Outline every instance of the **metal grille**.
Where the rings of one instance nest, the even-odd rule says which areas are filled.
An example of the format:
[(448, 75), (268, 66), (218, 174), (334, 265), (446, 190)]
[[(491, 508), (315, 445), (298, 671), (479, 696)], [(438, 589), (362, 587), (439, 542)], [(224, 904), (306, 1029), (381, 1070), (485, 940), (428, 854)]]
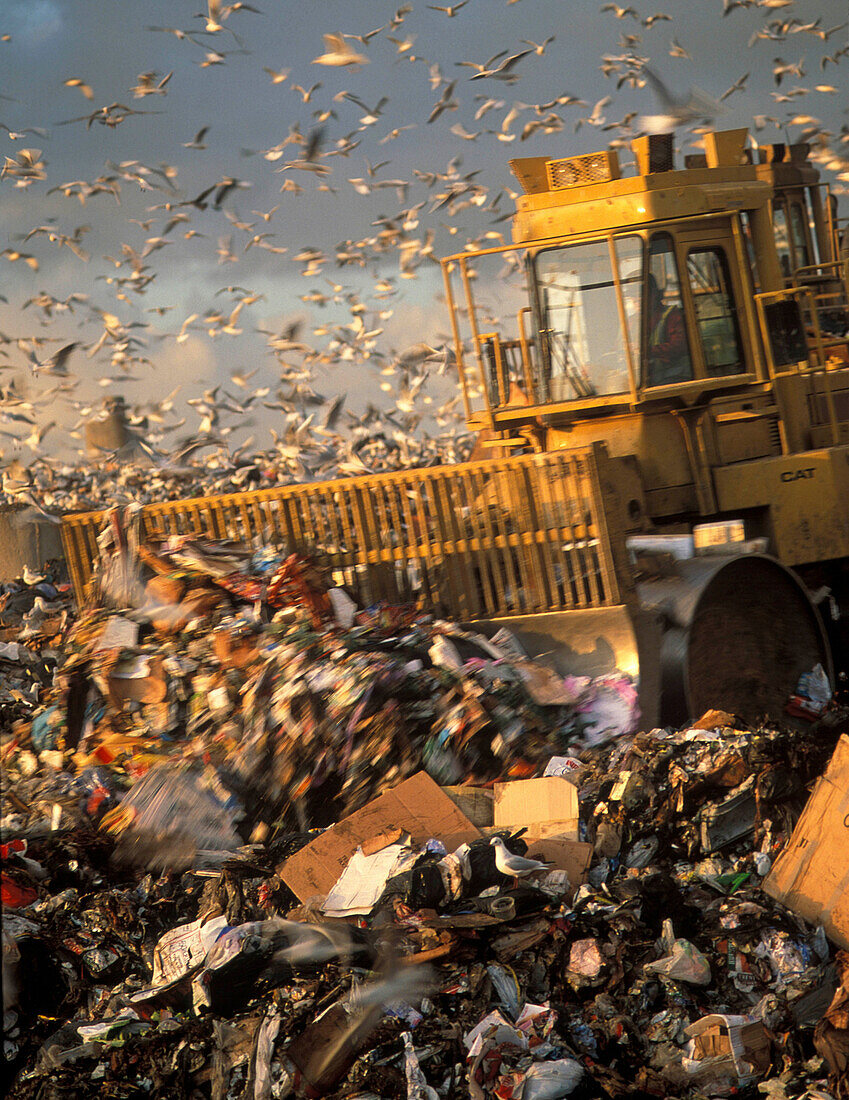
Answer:
[(778, 415), (770, 417), (767, 421), (768, 436), (772, 454), (778, 455), (782, 453), (781, 427)]
[(674, 169), (674, 159), (673, 134), (669, 133), (649, 135), (649, 173), (658, 173), (670, 171)]
[[(459, 619), (608, 605), (620, 602), (595, 452), (559, 452), (479, 462), (147, 505), (141, 511), (142, 537), (196, 533), (306, 553), (331, 572), (337, 584), (344, 584), (363, 607), (379, 602), (415, 602), (424, 608)], [(66, 515), (61, 529), (76, 596), (81, 601), (97, 555), (96, 538), (106, 521), (107, 512)]]
[(550, 191), (581, 185), (603, 182), (618, 178), (617, 162), (611, 152), (604, 151), (560, 160), (551, 160), (546, 165)]

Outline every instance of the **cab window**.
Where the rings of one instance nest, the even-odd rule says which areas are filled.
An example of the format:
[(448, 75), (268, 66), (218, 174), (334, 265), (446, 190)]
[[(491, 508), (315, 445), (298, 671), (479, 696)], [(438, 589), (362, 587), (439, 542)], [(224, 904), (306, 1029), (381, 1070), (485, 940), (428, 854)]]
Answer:
[[(814, 204), (811, 189), (805, 188), (802, 206), (808, 229), (808, 238), (811, 250), (810, 263), (815, 264), (823, 262), (824, 258), (820, 253), (820, 242), (817, 230), (817, 219), (814, 213)], [(829, 221), (829, 215), (827, 206), (828, 192), (825, 192), (826, 201), (821, 207), (821, 215), (826, 224), (821, 228), (827, 232)]]
[(728, 262), (724, 250), (718, 247), (692, 249), (688, 254), (687, 270), (696, 316), (698, 333), (708, 376), (713, 377), (741, 373), (745, 371), (737, 309), (733, 293)]
[(801, 204), (797, 202), (791, 202), (789, 210), (793, 247), (796, 259), (796, 267), (808, 266), (811, 261), (807, 241), (805, 218)]
[(644, 386), (665, 385), (688, 381), (693, 378), (693, 366), (682, 305), (680, 281), (672, 236), (666, 232), (652, 235), (649, 247), (647, 272), (644, 290), (642, 377)]
[(773, 221), (777, 251), (782, 274), (785, 279), (790, 279), (792, 275), (792, 266), (790, 248), (790, 241), (786, 213), (784, 207), (777, 204), (774, 208)]
[(753, 241), (753, 234), (750, 216), (747, 211), (740, 212), (740, 223), (745, 244), (748, 260), (754, 286), (756, 292), (760, 291), (760, 281), (756, 254)]

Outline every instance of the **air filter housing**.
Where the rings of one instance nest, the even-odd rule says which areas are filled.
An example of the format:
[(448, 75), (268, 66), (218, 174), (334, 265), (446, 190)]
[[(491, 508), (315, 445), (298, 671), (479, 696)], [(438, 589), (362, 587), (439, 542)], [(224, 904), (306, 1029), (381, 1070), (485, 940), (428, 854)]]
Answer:
[(616, 150), (608, 150), (563, 159), (549, 160), (546, 165), (548, 189), (553, 191), (571, 187), (607, 182), (621, 178)]
[(631, 142), (631, 148), (635, 156), (637, 164), (637, 171), (639, 175), (646, 175), (670, 171), (674, 169), (674, 133), (668, 132), (641, 136)]

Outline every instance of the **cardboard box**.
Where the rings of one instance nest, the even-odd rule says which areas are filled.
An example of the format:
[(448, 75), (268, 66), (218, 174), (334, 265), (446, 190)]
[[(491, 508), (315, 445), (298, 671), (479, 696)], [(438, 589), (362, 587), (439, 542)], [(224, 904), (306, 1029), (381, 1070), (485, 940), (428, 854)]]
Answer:
[(481, 833), (426, 772), (422, 771), (381, 795), (356, 812), (330, 828), (293, 855), (278, 868), (278, 875), (303, 903), (315, 895), (326, 896), (341, 874), (351, 856), (363, 842), (398, 827), (409, 833), (414, 843), (421, 844), (432, 838), (440, 839), (449, 851), (480, 837)]
[[(167, 675), (164, 669), (162, 658), (158, 656), (137, 655), (132, 661), (116, 662), (113, 666), (108, 678), (108, 693), (110, 701), (116, 709), (122, 709), (125, 702), (139, 702), (143, 704), (152, 704), (164, 702), (167, 694)], [(138, 665), (134, 671), (130, 665)]]
[(840, 738), (825, 772), (817, 782), (789, 842), (779, 856), (764, 883), (764, 889), (772, 897), (813, 925), (822, 924), (828, 936), (844, 949), (849, 949), (849, 737), (845, 733)]
[(186, 590), (186, 582), (181, 578), (174, 575), (157, 575), (148, 582), (145, 589), (147, 595), (153, 604), (178, 604), (182, 599)]
[(503, 833), (506, 828), (514, 832), (521, 831), (522, 838), (526, 843), (530, 843), (532, 839), (566, 839), (577, 842), (580, 838), (580, 826), (577, 820), (569, 821), (535, 822), (529, 825), (501, 826), (479, 826), (483, 834), (489, 836)]
[(535, 822), (529, 828), (525, 838), (529, 844), (528, 835), (536, 839), (559, 838), (577, 842), (580, 838), (579, 819), (572, 819), (565, 821)]
[(685, 1034), (694, 1042), (693, 1057), (696, 1061), (709, 1063), (705, 1066), (711, 1077), (727, 1076), (736, 1077), (743, 1084), (767, 1072), (771, 1064), (771, 1041), (769, 1033), (762, 1022), (750, 1020), (744, 1017), (714, 1014), (703, 1017), (685, 1029)]
[(253, 633), (245, 634), (232, 633), (225, 630), (218, 630), (213, 635), (213, 647), (216, 657), (223, 668), (228, 669), (244, 669), (256, 659), (259, 654), (256, 637)]
[(457, 786), (443, 786), (441, 789), (467, 818), (476, 826), (480, 828), (492, 826), (494, 822), (493, 812), (494, 795), (492, 790), (473, 786), (461, 785)]
[(545, 777), (494, 784), (494, 823), (496, 827), (510, 827), (525, 826), (529, 828), (536, 823), (549, 822), (575, 822), (579, 817), (579, 801), (577, 789), (562, 776)]

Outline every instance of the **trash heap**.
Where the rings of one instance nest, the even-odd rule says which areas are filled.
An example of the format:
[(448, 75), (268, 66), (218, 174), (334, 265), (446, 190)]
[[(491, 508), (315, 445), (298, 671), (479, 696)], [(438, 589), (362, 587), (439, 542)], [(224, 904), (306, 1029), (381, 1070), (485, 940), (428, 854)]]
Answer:
[(750, 728), (715, 711), (683, 729), (639, 730), (635, 688), (625, 676), (566, 680), (527, 658), (507, 631), (488, 639), (405, 607), (358, 608), (308, 561), (183, 536), (152, 546), (107, 564), (93, 605), (72, 618), (56, 577), (7, 586), (3, 626), (19, 634), (0, 655), (9, 676), (1, 704), (4, 1093), (12, 1097), (288, 1097), (539, 1100), (565, 1097), (847, 1096), (849, 913), (845, 899), (849, 849), (842, 837), (849, 764), (845, 711), (781, 727)]
[(70, 586), (65, 575), (64, 564), (56, 562), (40, 573), (32, 573), (26, 568), (23, 576), (0, 585), (0, 731), (9, 731), (16, 722), (33, 717), (40, 709), (41, 698), (51, 689), (53, 674), (61, 659), (61, 642), (68, 625), (73, 606)]

